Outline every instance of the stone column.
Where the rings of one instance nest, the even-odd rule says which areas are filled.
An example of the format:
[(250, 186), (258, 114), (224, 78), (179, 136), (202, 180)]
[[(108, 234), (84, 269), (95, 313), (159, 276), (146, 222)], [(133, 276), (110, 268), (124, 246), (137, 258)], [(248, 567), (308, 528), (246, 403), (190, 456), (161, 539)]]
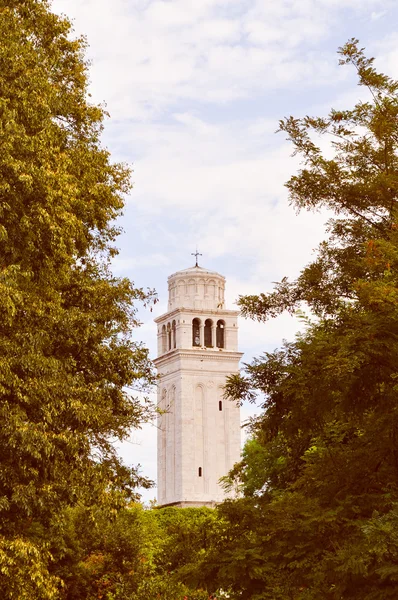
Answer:
[(216, 324), (217, 323), (213, 322), (212, 329), (212, 347), (215, 348), (216, 346)]
[(201, 321), (200, 326), (200, 346), (203, 347), (204, 345), (204, 323), (205, 322)]

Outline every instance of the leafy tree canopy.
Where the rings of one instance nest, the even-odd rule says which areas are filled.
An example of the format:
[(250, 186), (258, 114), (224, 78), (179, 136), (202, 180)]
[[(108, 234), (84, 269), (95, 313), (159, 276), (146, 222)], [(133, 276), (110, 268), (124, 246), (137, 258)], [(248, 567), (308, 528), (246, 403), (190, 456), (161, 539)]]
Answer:
[[(263, 321), (286, 311), (294, 312), (305, 303), (317, 320), (307, 321), (305, 331), (293, 342), (246, 365), (246, 374), (230, 378), (226, 394), (239, 401), (263, 394), (263, 413), (252, 425), (253, 440), (248, 443), (241, 463), (232, 471), (230, 483), (241, 485), (243, 499), (222, 505), (220, 512), (231, 524), (229, 536), (222, 545), (218, 571), (219, 585), (230, 582), (239, 598), (313, 600), (320, 598), (370, 600), (394, 598), (398, 595), (397, 545), (398, 469), (398, 211), (398, 83), (375, 70), (372, 59), (368, 59), (354, 38), (339, 50), (341, 64), (355, 67), (360, 85), (368, 89), (369, 99), (348, 110), (332, 110), (327, 117), (287, 118), (280, 122), (280, 130), (287, 134), (304, 166), (287, 184), (294, 207), (315, 210), (325, 207), (336, 215), (328, 222), (329, 237), (320, 245), (316, 259), (304, 269), (295, 281), (282, 280), (271, 293), (239, 298), (244, 315)], [(327, 136), (331, 143), (334, 156), (324, 156), (318, 140)]]
[(134, 287), (130, 280), (114, 278), (108, 265), (116, 252), (113, 244), (118, 232), (113, 222), (123, 209), (123, 197), (130, 187), (129, 171), (124, 165), (112, 163), (100, 140), (105, 111), (89, 102), (84, 38), (73, 39), (70, 22), (52, 13), (47, 0), (0, 0), (0, 399), (0, 567), (2, 598), (55, 598), (63, 583), (49, 574), (54, 547), (62, 544), (64, 509), (77, 504), (107, 506), (112, 510), (134, 494), (138, 482), (149, 484), (135, 470), (122, 465), (114, 451), (113, 441), (126, 437), (131, 428), (139, 426), (147, 415), (134, 390), (152, 383), (153, 377), (146, 348), (130, 338), (132, 328), (138, 325), (135, 302), (151, 302), (153, 294)]
[(72, 509), (68, 512), (64, 554), (63, 559), (57, 561), (57, 573), (64, 581), (63, 599), (70, 600), (147, 600), (152, 598), (162, 600), (209, 600), (211, 596), (200, 572), (201, 559), (214, 542), (221, 525), (215, 511), (207, 508), (178, 509), (173, 508), (146, 510), (139, 504), (133, 504), (118, 513), (112, 521), (100, 508), (96, 512), (95, 519), (90, 518), (90, 512), (83, 508)]

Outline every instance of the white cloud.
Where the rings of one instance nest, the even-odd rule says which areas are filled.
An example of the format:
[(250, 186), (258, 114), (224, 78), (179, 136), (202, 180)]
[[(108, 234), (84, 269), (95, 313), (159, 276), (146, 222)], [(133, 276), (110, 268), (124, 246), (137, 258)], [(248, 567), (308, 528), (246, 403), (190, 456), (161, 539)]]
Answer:
[(382, 11), (375, 12), (375, 11), (371, 13), (371, 19), (375, 21), (376, 20), (378, 20), (383, 17), (387, 14), (387, 11), (382, 10)]
[(133, 272), (139, 265), (140, 268), (145, 267), (157, 267), (164, 266), (168, 264), (168, 259), (166, 255), (157, 253), (147, 255), (138, 257), (138, 256), (123, 257), (119, 255), (113, 259), (112, 264), (113, 271), (116, 275), (121, 272), (125, 273), (129, 271)]
[(391, 32), (382, 39), (377, 40), (377, 42), (372, 45), (372, 53), (376, 58), (374, 66), (381, 71), (387, 74), (393, 78), (398, 79), (398, 33), (395, 31)]
[[(97, 101), (106, 100), (114, 118), (148, 118), (161, 114), (176, 102), (184, 99), (223, 103), (300, 81), (300, 86), (312, 86), (320, 80), (327, 84), (340, 76), (335, 63), (330, 62), (330, 53), (312, 52), (312, 48), (328, 37), (337, 18), (336, 4), (314, 0), (297, 2), (290, 0), (267, 2), (251, 0), (245, 3), (209, 1), (189, 3), (184, 0), (146, 2), (117, 0), (54, 0), (54, 8), (76, 17), (76, 30), (86, 32), (91, 46), (89, 53), (93, 60), (91, 74), (93, 95)], [(359, 11), (361, 5), (353, 1), (345, 3), (346, 8)], [(366, 4), (376, 8), (381, 4), (376, 0)]]

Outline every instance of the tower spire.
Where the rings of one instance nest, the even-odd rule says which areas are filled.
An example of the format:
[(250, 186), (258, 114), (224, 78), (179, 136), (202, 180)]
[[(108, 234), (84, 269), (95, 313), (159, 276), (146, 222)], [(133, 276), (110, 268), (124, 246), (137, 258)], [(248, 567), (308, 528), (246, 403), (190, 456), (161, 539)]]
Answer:
[(196, 267), (200, 266), (198, 264), (198, 256), (202, 256), (202, 254), (198, 252), (198, 250), (196, 246), (196, 251), (195, 253), (191, 253), (191, 255), (195, 256), (196, 260), (195, 267)]

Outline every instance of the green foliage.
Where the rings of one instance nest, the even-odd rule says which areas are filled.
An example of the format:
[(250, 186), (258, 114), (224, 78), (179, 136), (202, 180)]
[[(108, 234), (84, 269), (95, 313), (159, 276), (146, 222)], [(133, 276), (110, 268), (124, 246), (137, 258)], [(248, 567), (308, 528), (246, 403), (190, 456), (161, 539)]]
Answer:
[(179, 569), (188, 563), (195, 565), (201, 553), (205, 551), (211, 543), (211, 537), (216, 535), (218, 522), (217, 515), (213, 510), (204, 507), (202, 508), (187, 508), (183, 509), (169, 508), (158, 509), (155, 513), (155, 518), (162, 533), (163, 543), (160, 549), (160, 563), (163, 569), (169, 572), (173, 572)]
[[(131, 600), (145, 600), (152, 598), (162, 600), (209, 600), (209, 594), (203, 590), (191, 590), (185, 585), (165, 575), (144, 579), (135, 595), (131, 596)], [(120, 598), (127, 598), (124, 596)]]
[(56, 557), (54, 575), (64, 581), (63, 596), (67, 600), (92, 600), (100, 598), (107, 600), (146, 600), (150, 598), (166, 600), (209, 600), (209, 594), (200, 569), (201, 560), (216, 538), (219, 520), (214, 510), (205, 509), (161, 509), (145, 510), (137, 504), (121, 511), (110, 520), (109, 515), (98, 510), (76, 509), (70, 510), (67, 515), (67, 534), (64, 538), (65, 545), (61, 556)]
[[(340, 49), (341, 63), (355, 66), (361, 86), (368, 88), (369, 102), (360, 102), (352, 110), (332, 110), (327, 118), (287, 118), (279, 123), (303, 161), (303, 169), (286, 184), (295, 208), (317, 209), (325, 206), (336, 215), (328, 222), (329, 238), (320, 245), (316, 260), (304, 268), (296, 281), (282, 280), (272, 293), (240, 298), (240, 305), (245, 315), (264, 321), (286, 310), (294, 312), (305, 303), (317, 318), (296, 340), (247, 364), (245, 376), (230, 378), (225, 394), (239, 401), (263, 396), (262, 415), (250, 424), (253, 438), (246, 446), (242, 460), (230, 474), (229, 485), (240, 485), (244, 498), (222, 505), (219, 513), (231, 526), (221, 545), (222, 561), (212, 554), (213, 565), (218, 564), (215, 577), (218, 586), (231, 586), (239, 598), (312, 600), (319, 599), (378, 600), (397, 597), (398, 428), (397, 378), (398, 368), (398, 120), (398, 83), (375, 71), (372, 59), (367, 59), (354, 39)], [(319, 136), (329, 136), (335, 156), (326, 159), (317, 143)]]
[(113, 509), (124, 504), (126, 497), (131, 497), (140, 478), (136, 470), (121, 465), (112, 444), (145, 420), (146, 410), (130, 391), (154, 381), (146, 349), (130, 339), (131, 329), (138, 325), (134, 301), (151, 302), (152, 295), (134, 287), (129, 280), (115, 278), (109, 270), (109, 261), (116, 252), (112, 245), (118, 232), (113, 222), (123, 209), (123, 195), (130, 188), (129, 171), (124, 165), (112, 164), (108, 153), (99, 142), (105, 112), (87, 101), (87, 65), (84, 59), (85, 40), (71, 38), (70, 22), (51, 13), (47, 0), (0, 1), (0, 204), (0, 525), (2, 588), (4, 598), (55, 598), (54, 581), (48, 573), (55, 541), (61, 544), (64, 508), (80, 503)]
[(61, 581), (50, 574), (48, 570), (50, 555), (44, 544), (41, 547), (31, 541), (18, 538), (10, 540), (5, 537), (0, 537), (0, 559), (1, 591), (4, 598), (23, 600), (28, 600), (32, 598), (43, 599), (53, 599), (58, 598), (58, 585)]
[(56, 574), (64, 583), (63, 597), (72, 600), (106, 598), (129, 598), (136, 590), (146, 571), (144, 563), (146, 554), (145, 549), (146, 539), (151, 537), (150, 533), (144, 525), (143, 512), (139, 505), (133, 505), (129, 510), (123, 509), (111, 519), (107, 511), (96, 509), (78, 508), (68, 511), (66, 533), (64, 537), (65, 545), (61, 554), (56, 557), (54, 568)]
[[(377, 73), (372, 66), (373, 60), (365, 57), (363, 51), (358, 49), (356, 40), (352, 40), (339, 50), (342, 64), (352, 64), (357, 71), (360, 85), (369, 89), (370, 102), (360, 102), (351, 110), (332, 110), (326, 118), (305, 117), (301, 119), (290, 117), (280, 121), (280, 131), (284, 131), (294, 146), (294, 154), (299, 154), (305, 167), (287, 183), (293, 205), (298, 209), (312, 210), (327, 207), (338, 217), (329, 221), (329, 240), (320, 245), (317, 260), (304, 269), (296, 282), (283, 279), (272, 293), (241, 298), (240, 304), (244, 314), (253, 318), (265, 320), (286, 310), (294, 311), (304, 300), (318, 316), (334, 316), (342, 305), (363, 299), (368, 285), (379, 283), (380, 302), (387, 291), (395, 297), (394, 275), (397, 256), (396, 209), (398, 154), (397, 116), (398, 112), (397, 83), (384, 75)], [(326, 135), (334, 152), (333, 158), (326, 159), (315, 142)]]

